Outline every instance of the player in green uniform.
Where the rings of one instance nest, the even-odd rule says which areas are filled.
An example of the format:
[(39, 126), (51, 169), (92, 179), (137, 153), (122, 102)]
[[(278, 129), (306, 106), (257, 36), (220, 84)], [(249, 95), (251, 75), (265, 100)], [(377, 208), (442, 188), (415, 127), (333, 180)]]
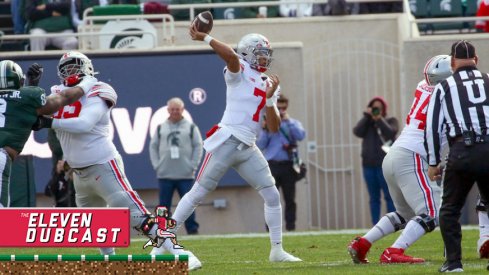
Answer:
[[(10, 202), (9, 193), (10, 170), (12, 161), (22, 150), (30, 135), (32, 128), (41, 129), (39, 125), (35, 126), (35, 124), (43, 123), (43, 120), (37, 117), (44, 115), (51, 115), (62, 107), (71, 104), (75, 102), (85, 94), (87, 87), (91, 87), (97, 79), (91, 76), (83, 77), (83, 80), (76, 86), (68, 89), (61, 93), (46, 97), (44, 89), (36, 86), (24, 86), (25, 77), (20, 66), (15, 62), (8, 60), (4, 60), (0, 62), (0, 207), (8, 207)], [(37, 85), (42, 74), (42, 67), (36, 63), (30, 66), (28, 73), (28, 85)]]

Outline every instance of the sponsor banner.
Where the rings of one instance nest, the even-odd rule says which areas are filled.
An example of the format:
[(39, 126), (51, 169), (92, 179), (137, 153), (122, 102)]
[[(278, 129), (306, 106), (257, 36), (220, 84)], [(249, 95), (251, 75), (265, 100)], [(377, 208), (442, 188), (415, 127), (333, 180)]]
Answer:
[(0, 208), (0, 220), (4, 221), (0, 236), (0, 247), (126, 247), (130, 245), (130, 218), (128, 208)]

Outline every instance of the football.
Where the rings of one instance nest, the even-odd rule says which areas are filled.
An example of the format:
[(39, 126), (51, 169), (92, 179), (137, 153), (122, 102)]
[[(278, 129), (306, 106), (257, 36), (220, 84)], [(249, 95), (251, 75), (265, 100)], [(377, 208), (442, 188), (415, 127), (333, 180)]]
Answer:
[(200, 13), (194, 19), (192, 24), (194, 24), (199, 32), (203, 32), (209, 34), (212, 29), (213, 25), (213, 17), (210, 11), (205, 11)]

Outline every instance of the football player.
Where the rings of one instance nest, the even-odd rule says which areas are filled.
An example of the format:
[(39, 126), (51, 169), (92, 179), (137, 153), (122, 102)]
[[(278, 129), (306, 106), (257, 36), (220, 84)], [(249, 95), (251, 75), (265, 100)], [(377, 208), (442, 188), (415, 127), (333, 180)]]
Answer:
[(426, 64), (424, 70), (425, 79), (419, 82), (414, 95), (415, 97), (409, 113), (406, 119), (406, 124), (402, 132), (390, 149), (383, 161), (382, 169), (389, 188), (396, 210), (387, 214), (371, 229), (362, 237), (355, 238), (347, 248), (354, 263), (368, 263), (366, 256), (372, 244), (382, 238), (399, 230), (405, 229), (391, 247), (385, 249), (380, 258), (380, 263), (421, 263), (425, 260), (404, 254), (405, 250), (425, 234), (434, 230), (438, 224), (438, 218), (441, 196), (441, 189), (435, 181), (430, 181), (427, 174), (428, 167), (426, 151), (424, 147), (424, 132), (427, 108), (431, 94), (437, 84), (452, 74), (449, 55), (439, 55), (430, 59)]
[[(128, 207), (131, 215), (131, 226), (152, 239), (156, 237), (158, 226), (137, 193), (133, 189), (125, 174), (123, 161), (109, 135), (110, 110), (116, 105), (117, 95), (115, 91), (109, 84), (98, 80), (87, 88), (87, 93), (76, 102), (59, 110), (52, 118), (45, 118), (46, 122), (42, 124), (54, 129), (59, 140), (66, 160), (74, 172), (73, 179), (76, 192), (76, 203), (78, 207)], [(95, 73), (91, 60), (85, 55), (76, 51), (71, 51), (64, 54), (60, 59), (58, 66), (58, 75), (62, 84), (52, 86), (51, 90), (53, 94), (64, 94), (67, 89), (78, 84), (80, 78), (88, 76), (94, 77)], [(187, 251), (183, 252), (189, 255), (189, 265), (201, 263)], [(115, 253), (113, 248), (100, 248), (102, 254), (109, 255)]]
[(42, 67), (36, 63), (30, 66), (28, 70), (27, 81), (28, 86), (24, 86), (25, 77), (21, 68), (18, 64), (10, 60), (4, 60), (0, 62), (0, 176), (0, 207), (8, 207), (10, 204), (9, 187), (11, 166), (12, 162), (21, 152), (31, 133), (31, 129), (37, 127), (38, 120), (38, 116), (52, 114), (63, 106), (74, 102), (84, 95), (87, 88), (94, 80), (90, 78), (85, 78), (68, 90), (63, 94), (50, 96), (46, 97), (44, 89), (36, 87), (42, 75)]
[[(223, 74), (227, 86), (226, 97), (226, 107), (220, 123), (212, 128), (207, 134), (207, 139), (203, 142), (206, 153), (204, 160), (192, 189), (181, 199), (172, 217), (177, 222), (176, 231), (192, 213), (205, 197), (217, 187), (218, 183), (228, 169), (233, 168), (252, 186), (256, 189), (264, 201), (264, 216), (269, 229), (271, 248), (269, 258), (270, 262), (296, 262), (300, 259), (284, 251), (282, 244), (282, 215), (280, 197), (266, 160), (255, 143), (264, 115), (266, 115), (266, 125), (271, 132), (278, 132), (280, 124), (280, 118), (276, 104), (279, 91), (279, 78), (275, 75), (268, 76), (264, 74), (268, 69), (272, 60), (272, 49), (267, 38), (259, 34), (249, 34), (242, 37), (237, 46), (237, 53), (229, 46), (205, 33), (199, 31), (192, 25), (190, 29), (190, 35), (193, 40), (204, 41), (208, 44), (226, 64)], [(171, 241), (167, 240), (161, 248), (153, 248), (153, 253), (161, 253), (164, 248), (173, 254)]]

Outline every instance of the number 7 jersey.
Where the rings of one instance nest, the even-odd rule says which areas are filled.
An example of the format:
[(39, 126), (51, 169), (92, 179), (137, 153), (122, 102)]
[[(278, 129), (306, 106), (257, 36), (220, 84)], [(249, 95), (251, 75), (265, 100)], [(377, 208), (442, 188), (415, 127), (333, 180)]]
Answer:
[[(225, 78), (227, 86), (226, 97), (226, 108), (219, 126), (228, 128), (232, 134), (244, 143), (251, 145), (255, 143), (265, 112), (266, 94), (267, 86), (271, 84), (268, 81), (268, 76), (252, 69), (248, 63), (240, 59), (241, 70), (237, 73), (232, 73), (225, 69)], [(273, 96), (273, 101), (276, 103), (280, 89), (278, 87)]]
[(400, 135), (393, 145), (407, 149), (417, 153), (426, 159), (427, 155), (424, 146), (424, 130), (426, 125), (427, 111), (431, 95), (434, 90), (434, 86), (429, 86), (425, 80), (419, 82), (414, 95), (415, 97), (410, 110), (406, 118), (406, 124)]

